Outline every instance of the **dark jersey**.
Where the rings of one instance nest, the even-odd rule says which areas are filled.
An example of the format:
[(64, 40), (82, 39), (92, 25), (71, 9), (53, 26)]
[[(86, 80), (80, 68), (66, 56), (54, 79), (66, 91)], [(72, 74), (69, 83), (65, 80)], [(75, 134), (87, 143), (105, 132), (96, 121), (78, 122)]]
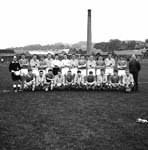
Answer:
[(87, 78), (87, 82), (89, 82), (90, 83), (95, 81), (95, 77), (91, 75), (88, 75)]
[(111, 76), (111, 83), (119, 83), (120, 79), (119, 76), (113, 76), (115, 75)]
[(12, 61), (9, 66), (9, 70), (11, 73), (12, 69), (14, 71), (19, 71), (21, 68), (19, 62), (16, 62)]
[(52, 74), (47, 74), (45, 75), (46, 79), (47, 82), (51, 82), (52, 79), (54, 79), (54, 75)]
[(30, 75), (26, 75), (25, 77), (25, 81), (28, 82), (32, 81), (34, 79), (34, 75), (32, 74)]
[(66, 75), (65, 78), (67, 82), (72, 82), (73, 80), (73, 75)]

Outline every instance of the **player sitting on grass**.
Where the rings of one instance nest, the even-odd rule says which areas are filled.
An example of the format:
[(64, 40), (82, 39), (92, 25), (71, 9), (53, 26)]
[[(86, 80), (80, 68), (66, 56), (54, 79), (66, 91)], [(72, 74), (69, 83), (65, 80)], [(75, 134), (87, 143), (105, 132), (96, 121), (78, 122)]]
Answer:
[(53, 90), (54, 79), (54, 75), (53, 74), (52, 69), (49, 69), (47, 74), (45, 75), (46, 79), (46, 82), (45, 91), (48, 91), (50, 87), (50, 90)]
[(74, 79), (74, 85), (75, 89), (83, 89), (85, 87), (84, 83), (84, 79), (83, 74), (82, 76), (80, 69), (79, 71), (78, 69), (77, 74)]
[(28, 69), (28, 74), (24, 76), (24, 80), (23, 85), (24, 90), (30, 90), (34, 91), (35, 89), (35, 76), (32, 72), (32, 69)]
[(90, 90), (94, 90), (96, 86), (96, 80), (95, 76), (94, 76), (92, 71), (90, 71), (88, 76), (86, 76), (85, 85), (87, 90), (92, 89)]
[(66, 76), (65, 74), (65, 89), (68, 89), (69, 90), (73, 88), (74, 82), (74, 74), (73, 76), (71, 70), (69, 70), (67, 74)]
[(14, 55), (13, 60), (10, 64), (9, 66), (9, 70), (11, 73), (11, 77), (13, 82), (13, 86), (14, 92), (21, 91), (21, 89), (22, 85), (21, 87), (22, 83), (21, 81), (22, 79), (20, 73), (21, 67), (18, 61), (17, 62), (17, 57), (15, 56)]
[(120, 88), (120, 77), (118, 75), (118, 70), (115, 69), (113, 72), (113, 74), (110, 79), (110, 89), (113, 90), (119, 90)]
[(100, 75), (97, 76), (97, 88), (103, 90), (107, 89), (108, 83), (107, 79), (107, 75), (105, 73), (105, 69), (101, 69)]
[(34, 87), (38, 90), (44, 90), (45, 88), (46, 83), (46, 79), (44, 75), (43, 74), (43, 70), (41, 70), (40, 69), (39, 74), (36, 78), (36, 87)]
[(129, 71), (129, 69), (126, 69), (125, 75), (123, 77), (123, 85), (125, 89), (126, 92), (131, 92), (134, 86), (134, 81), (133, 76)]
[(54, 81), (54, 88), (58, 90), (62, 90), (63, 89), (65, 84), (64, 83), (64, 77), (61, 72), (60, 70), (59, 70), (57, 75), (55, 76)]

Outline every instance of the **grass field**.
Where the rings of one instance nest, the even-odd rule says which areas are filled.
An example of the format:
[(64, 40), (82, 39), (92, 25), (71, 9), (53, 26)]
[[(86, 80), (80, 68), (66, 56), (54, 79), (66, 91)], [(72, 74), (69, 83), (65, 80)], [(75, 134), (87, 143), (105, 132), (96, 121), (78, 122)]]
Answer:
[(148, 84), (142, 82), (148, 82), (148, 63), (143, 63), (139, 78), (140, 83), (140, 91), (137, 93), (133, 93), (129, 94), (117, 92), (92, 92), (94, 91), (86, 92), (87, 91), (79, 92), (55, 92), (57, 91), (47, 93), (43, 92), (24, 92), (18, 93), (8, 92), (4, 93), (3, 90), (11, 90), (11, 81), (7, 66), (2, 64), (0, 67), (0, 150), (148, 150), (148, 124), (139, 124), (135, 122), (138, 117), (148, 119)]

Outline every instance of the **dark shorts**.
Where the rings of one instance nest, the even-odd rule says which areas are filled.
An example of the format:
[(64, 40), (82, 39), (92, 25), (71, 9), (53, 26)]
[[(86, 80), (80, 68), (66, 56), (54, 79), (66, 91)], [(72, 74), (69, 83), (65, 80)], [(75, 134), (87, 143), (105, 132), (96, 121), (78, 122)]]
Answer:
[(13, 73), (12, 72), (11, 77), (13, 81), (17, 81), (21, 80), (21, 76), (19, 76), (21, 75), (17, 76)]

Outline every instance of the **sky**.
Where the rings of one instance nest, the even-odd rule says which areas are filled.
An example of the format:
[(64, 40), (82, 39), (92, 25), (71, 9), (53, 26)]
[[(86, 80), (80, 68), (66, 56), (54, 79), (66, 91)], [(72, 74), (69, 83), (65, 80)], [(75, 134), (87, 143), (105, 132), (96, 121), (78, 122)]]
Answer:
[(110, 39), (131, 40), (141, 40), (143, 41), (148, 38), (148, 10), (147, 8), (148, 4), (148, 0), (0, 0), (0, 48), (16, 47), (28, 45), (33, 44), (38, 44), (45, 45), (49, 44), (60, 43), (59, 42), (72, 44), (81, 41), (86, 41), (87, 37), (87, 10), (90, 9), (92, 10), (92, 42), (98, 42), (109, 41)]

